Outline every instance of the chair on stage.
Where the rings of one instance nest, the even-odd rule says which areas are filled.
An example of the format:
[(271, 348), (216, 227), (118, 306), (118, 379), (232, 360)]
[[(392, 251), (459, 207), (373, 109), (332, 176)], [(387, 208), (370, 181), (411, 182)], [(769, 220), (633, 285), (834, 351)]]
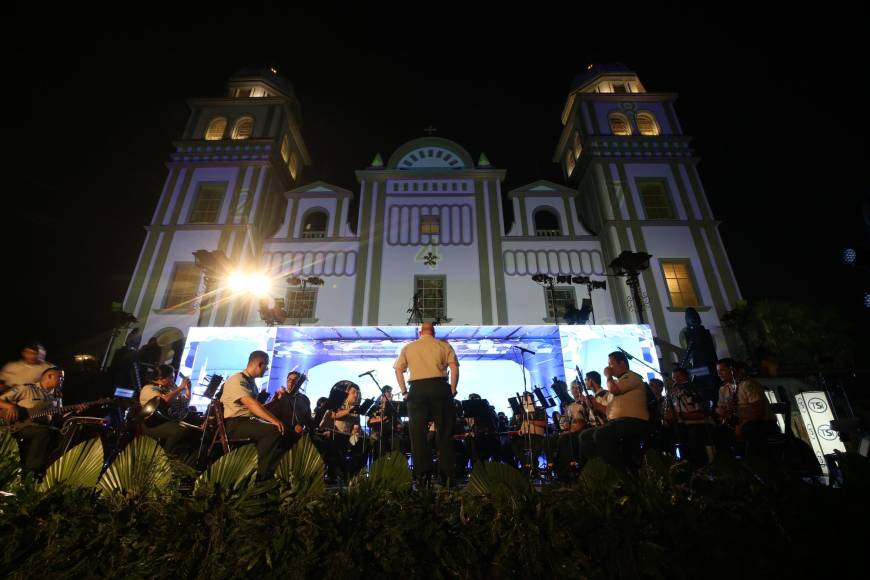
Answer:
[[(253, 443), (253, 439), (247, 438), (233, 439), (228, 437), (225, 424), (223, 403), (218, 399), (213, 399), (209, 405), (202, 425), (203, 435), (198, 461), (199, 462), (206, 458), (211, 457), (213, 451), (216, 445), (220, 444), (223, 454), (228, 454), (231, 450), (244, 445)], [(209, 428), (213, 429), (210, 444), (204, 458), (202, 452), (206, 440), (207, 440)]]

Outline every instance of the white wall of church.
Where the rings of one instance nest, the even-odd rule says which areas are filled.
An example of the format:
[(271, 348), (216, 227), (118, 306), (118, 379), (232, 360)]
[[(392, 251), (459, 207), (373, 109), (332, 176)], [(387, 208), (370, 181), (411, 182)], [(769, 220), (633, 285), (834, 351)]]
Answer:
[[(600, 244), (596, 241), (565, 241), (549, 240), (538, 242), (504, 240), (502, 242), (505, 289), (508, 313), (508, 324), (542, 324), (547, 316), (544, 289), (530, 278), (535, 274), (588, 276), (596, 280), (604, 280), (605, 266)], [(608, 324), (617, 323), (609, 291), (596, 290), (592, 294), (593, 307), (597, 324)], [(573, 285), (575, 289), (576, 304), (579, 309), (583, 299), (589, 296), (585, 285)], [(608, 285), (615, 279), (607, 278)]]
[(647, 219), (636, 181), (639, 178), (654, 178), (666, 180), (671, 203), (674, 210), (675, 219), (684, 220), (688, 219), (687, 211), (682, 202), (674, 175), (670, 166), (666, 164), (626, 164), (624, 167), (629, 180), (628, 189), (631, 193), (634, 206), (637, 210), (639, 219)]
[[(227, 182), (227, 187), (220, 213), (220, 219), (225, 219), (230, 210), (231, 194), (235, 187), (236, 181), (240, 176), (244, 168), (232, 167), (207, 167), (194, 169), (187, 191), (189, 193), (184, 198), (178, 223), (187, 223), (199, 184), (203, 182)], [(173, 206), (180, 200), (177, 196), (173, 201)], [(166, 216), (171, 216), (174, 210), (170, 209)]]
[(717, 342), (717, 348), (721, 353), (726, 350), (723, 332), (713, 302), (709, 284), (705, 278), (698, 250), (695, 245), (690, 231), (684, 226), (644, 226), (642, 230), (648, 253), (653, 255), (649, 265), (656, 283), (656, 289), (662, 303), (662, 309), (667, 326), (666, 330), (655, 328), (657, 336), (680, 347), (679, 337), (680, 332), (685, 326), (685, 315), (683, 311), (672, 312), (668, 310), (670, 300), (661, 265), (661, 260), (672, 259), (689, 259), (697, 294), (702, 307), (710, 307), (709, 311), (699, 312), (704, 325), (710, 330)]
[(385, 246), (382, 263), (382, 274), (380, 278), (380, 294), (378, 310), (378, 324), (404, 325), (409, 316), (406, 312), (414, 292), (414, 276), (446, 276), (446, 315), (453, 324), (481, 324), (482, 320), (479, 259), (476, 246), (441, 246), (434, 249), (439, 257), (436, 268), (432, 269), (418, 259), (418, 255), (425, 246)]
[(151, 313), (141, 313), (148, 316), (145, 327), (141, 330), (145, 341), (162, 328), (174, 327), (186, 334), (189, 327), (197, 325), (199, 312), (195, 311), (171, 312), (162, 312), (172, 280), (176, 262), (190, 263), (194, 262), (193, 252), (200, 249), (208, 249), (217, 248), (220, 235), (220, 231), (185, 230), (175, 232), (165, 262), (159, 275), (159, 279), (151, 308)]

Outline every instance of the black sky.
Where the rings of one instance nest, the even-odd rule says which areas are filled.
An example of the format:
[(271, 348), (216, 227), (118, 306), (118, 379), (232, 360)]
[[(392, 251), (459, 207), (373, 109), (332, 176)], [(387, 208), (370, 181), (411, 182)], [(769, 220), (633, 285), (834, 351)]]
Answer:
[[(314, 160), (302, 182), (321, 179), (356, 191), (353, 170), (366, 167), (378, 151), (385, 158), (432, 123), (440, 136), (458, 141), (476, 158), (483, 150), (494, 165), (507, 170), (506, 190), (537, 179), (562, 180), (551, 158), (561, 128), (559, 118), (572, 77), (590, 62), (620, 61), (635, 69), (649, 91), (678, 92), (677, 113), (702, 162), (700, 172), (744, 296), (833, 305), (863, 327), (870, 319), (860, 304), (869, 279), (839, 265), (839, 252), (846, 246), (870, 248), (860, 204), (870, 196), (866, 173), (868, 128), (866, 70), (858, 14), (793, 14), (761, 20), (739, 13), (698, 15), (688, 24), (686, 8), (659, 19), (613, 6), (619, 12), (528, 14), (429, 6), (430, 14), (400, 19), (370, 13), (282, 14), (236, 9), (208, 19), (172, 13), (173, 23), (69, 25), (64, 14), (36, 27), (30, 53), (31, 117), (18, 119), (29, 135), (30, 173), (25, 196), (13, 196), (11, 239), (23, 244), (4, 244), (14, 276), (0, 358), (12, 358), (23, 339), (41, 338), (56, 359), (88, 344), (95, 355), (110, 324), (110, 303), (122, 300), (167, 172), (164, 164), (187, 119), (186, 97), (222, 95), (227, 78), (237, 68), (272, 64), (293, 83), (303, 111), (303, 134)], [(599, 29), (621, 21), (617, 32)]]

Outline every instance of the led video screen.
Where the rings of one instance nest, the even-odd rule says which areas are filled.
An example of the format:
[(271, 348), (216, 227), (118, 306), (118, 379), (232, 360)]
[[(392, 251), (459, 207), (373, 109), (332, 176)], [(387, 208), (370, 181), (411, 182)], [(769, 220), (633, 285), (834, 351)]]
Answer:
[[(293, 370), (304, 372), (309, 378), (303, 389), (313, 404), (320, 397), (327, 397), (333, 385), (340, 380), (350, 380), (359, 385), (364, 399), (379, 395), (378, 386), (391, 385), (397, 393), (393, 363), (403, 345), (419, 336), (417, 327), (396, 326), (362, 327), (281, 326), (277, 327), (199, 327), (190, 329), (182, 357), (181, 372), (192, 379), (194, 393), (193, 404), (202, 412), (209, 402), (202, 394), (214, 374), (226, 377), (245, 368), (249, 352), (260, 349), (271, 355), (268, 375), (256, 380), (259, 387), (273, 393), (284, 384), (288, 373)], [(436, 326), (436, 335), (454, 346), (460, 365), (459, 398), (466, 399), (470, 393), (477, 393), (498, 410), (510, 415), (509, 398), (536, 387), (550, 387), (555, 377), (569, 383), (576, 377), (576, 367), (583, 372), (595, 370), (600, 373), (607, 364), (607, 354), (622, 348), (633, 357), (631, 368), (647, 378), (660, 377), (657, 357), (650, 329), (645, 325), (523, 325), (519, 326)], [(373, 370), (372, 375), (358, 376)]]

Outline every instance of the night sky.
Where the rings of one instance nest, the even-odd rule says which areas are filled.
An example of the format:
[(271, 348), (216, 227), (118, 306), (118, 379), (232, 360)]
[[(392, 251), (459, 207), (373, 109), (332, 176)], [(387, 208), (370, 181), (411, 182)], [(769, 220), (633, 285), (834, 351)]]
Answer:
[[(226, 80), (237, 68), (272, 65), (292, 82), (303, 109), (303, 135), (313, 160), (300, 183), (322, 180), (357, 191), (353, 170), (366, 167), (379, 151), (386, 160), (395, 149), (433, 124), (438, 136), (458, 141), (476, 160), (482, 150), (496, 167), (507, 169), (505, 191), (540, 178), (562, 183), (559, 167), (550, 161), (561, 129), (560, 115), (572, 78), (590, 62), (622, 62), (635, 69), (648, 91), (678, 92), (677, 113), (701, 160), (700, 173), (744, 296), (834, 305), (862, 328), (857, 338), (867, 339), (870, 315), (861, 302), (869, 279), (841, 266), (839, 255), (846, 245), (870, 253), (870, 242), (860, 206), (870, 195), (868, 179), (866, 62), (857, 29), (863, 19), (855, 15), (792, 14), (789, 25), (726, 13), (701, 16), (689, 26), (673, 15), (656, 21), (638, 13), (507, 14), (494, 9), (477, 13), (429, 4), (426, 18), (384, 19), (373, 13), (313, 15), (221, 11), (222, 21), (166, 12), (167, 23), (69, 26), (64, 14), (39, 26), (30, 51), (31, 117), (12, 115), (29, 137), (30, 173), (24, 196), (13, 195), (13, 227), (7, 236), (22, 243), (5, 244), (8, 298), (0, 358), (13, 359), (23, 340), (42, 339), (55, 362), (80, 349), (101, 356), (111, 323), (110, 304), (123, 299), (167, 172), (165, 162), (188, 117), (185, 98), (223, 96)], [(596, 30), (603, 24), (620, 32)]]

